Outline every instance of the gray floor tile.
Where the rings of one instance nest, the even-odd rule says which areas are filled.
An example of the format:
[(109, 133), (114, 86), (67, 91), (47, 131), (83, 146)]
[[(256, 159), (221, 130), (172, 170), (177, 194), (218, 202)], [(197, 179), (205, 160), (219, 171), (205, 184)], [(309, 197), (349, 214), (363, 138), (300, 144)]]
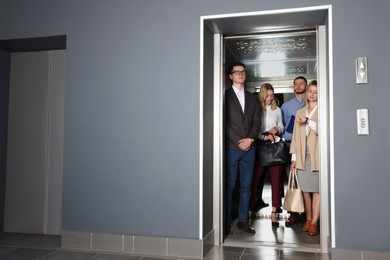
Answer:
[(280, 259), (286, 260), (289, 259), (297, 259), (301, 260), (306, 259), (306, 260), (313, 259), (318, 259), (317, 253), (305, 252), (303, 252), (291, 251), (284, 250), (280, 252)]
[(2, 255), (6, 253), (16, 249), (15, 247), (0, 246), (0, 255)]
[(49, 234), (49, 236), (42, 238), (40, 238), (27, 244), (26, 243), (26, 247), (33, 248), (38, 248), (53, 249), (57, 249), (61, 247), (61, 237), (59, 236), (50, 236)]
[(222, 260), (239, 260), (241, 259), (242, 253), (227, 252), (219, 251), (210, 251), (204, 258), (203, 260), (217, 260), (215, 259)]
[(85, 260), (92, 259), (98, 253), (88, 252), (80, 252), (68, 251), (64, 251), (58, 250), (60, 251), (56, 251), (53, 253), (40, 259), (41, 260)]
[(244, 254), (240, 260), (278, 260), (279, 258), (278, 256), (266, 255), (258, 255), (248, 254)]
[(270, 248), (246, 248), (244, 251), (245, 254), (258, 255), (266, 255), (275, 256), (279, 256), (280, 252), (280, 250), (278, 250)]
[[(125, 255), (107, 254), (98, 254), (97, 256), (92, 259), (93, 260), (135, 260), (146, 259), (139, 256)], [(161, 260), (161, 258), (159, 259)]]
[(0, 256), (0, 260), (36, 260), (45, 256), (48, 255), (54, 251), (52, 250), (39, 249), (25, 248), (19, 248), (17, 249), (12, 251), (8, 253), (1, 255)]
[[(0, 241), (0, 245), (6, 246), (23, 247), (28, 247), (30, 244), (35, 243), (40, 240), (46, 240), (51, 238), (49, 237), (55, 237), (53, 236), (46, 235), (28, 234), (11, 234), (6, 238), (5, 238)], [(58, 236), (54, 236), (58, 238), (60, 237)]]
[(319, 254), (321, 253), (317, 254), (317, 256), (318, 260), (330, 260), (331, 258), (329, 254)]
[(215, 246), (209, 250), (211, 251), (209, 252), (218, 251), (216, 252), (229, 253), (238, 253), (240, 254), (244, 252), (245, 248), (240, 247), (224, 246)]
[[(171, 258), (167, 258), (151, 257), (143, 257), (139, 259), (144, 260), (183, 260), (185, 259)], [(186, 258), (185, 260), (187, 260)]]

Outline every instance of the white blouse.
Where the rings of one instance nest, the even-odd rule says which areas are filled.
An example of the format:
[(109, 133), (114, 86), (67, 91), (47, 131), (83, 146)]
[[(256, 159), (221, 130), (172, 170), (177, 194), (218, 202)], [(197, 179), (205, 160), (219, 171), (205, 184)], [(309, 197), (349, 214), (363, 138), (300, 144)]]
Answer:
[(306, 112), (306, 117), (308, 117), (308, 121), (309, 120), (306, 126), (306, 136), (307, 136), (309, 132), (309, 128), (314, 129), (312, 130), (317, 131), (317, 126), (316, 122), (311, 120), (311, 118), (317, 109), (318, 106), (315, 106), (315, 107), (309, 114), (307, 110)]
[(266, 106), (266, 115), (261, 118), (262, 123), (259, 135), (259, 138), (263, 138), (261, 134), (268, 131), (274, 127), (276, 126), (278, 128), (280, 136), (283, 133), (284, 129), (282, 114), (281, 109), (278, 107), (274, 110), (271, 109), (271, 106)]

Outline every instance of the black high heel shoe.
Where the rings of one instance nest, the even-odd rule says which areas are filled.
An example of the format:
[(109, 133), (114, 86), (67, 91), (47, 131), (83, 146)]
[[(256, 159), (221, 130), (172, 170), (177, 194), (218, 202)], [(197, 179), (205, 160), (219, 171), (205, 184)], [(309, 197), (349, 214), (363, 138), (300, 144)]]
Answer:
[(279, 220), (279, 213), (277, 209), (274, 213), (274, 210), (271, 214), (271, 219), (272, 227), (279, 227), (279, 223), (277, 220), (276, 222), (272, 221), (272, 215), (275, 214), (275, 218)]
[(277, 219), (280, 220), (280, 213), (284, 213), (283, 212), (282, 208), (278, 207), (280, 208), (276, 208), (276, 213), (279, 213), (277, 215)]

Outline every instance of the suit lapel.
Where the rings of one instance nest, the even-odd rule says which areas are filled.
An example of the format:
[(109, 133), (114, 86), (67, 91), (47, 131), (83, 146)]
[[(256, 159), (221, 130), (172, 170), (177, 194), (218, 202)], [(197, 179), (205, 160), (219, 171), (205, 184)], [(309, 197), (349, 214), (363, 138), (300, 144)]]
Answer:
[(250, 101), (251, 99), (249, 95), (253, 95), (252, 94), (246, 91), (244, 92), (245, 94), (245, 103), (244, 112), (244, 116), (248, 113), (248, 109), (252, 106), (251, 105)]
[[(231, 90), (230, 95), (231, 93), (230, 101), (233, 102), (235, 109), (239, 110), (243, 116), (245, 115), (243, 111), (242, 112), (242, 108), (237, 96), (236, 93), (235, 93), (233, 88), (231, 88)], [(245, 109), (246, 111), (246, 107), (245, 105)], [(246, 101), (246, 96), (245, 98)], [(246, 95), (246, 93), (244, 94)]]

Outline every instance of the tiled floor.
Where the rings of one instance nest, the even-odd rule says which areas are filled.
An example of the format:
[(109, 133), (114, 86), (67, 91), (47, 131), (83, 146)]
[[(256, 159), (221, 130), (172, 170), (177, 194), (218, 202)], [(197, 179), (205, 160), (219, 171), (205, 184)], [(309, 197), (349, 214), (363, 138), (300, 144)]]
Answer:
[[(263, 208), (259, 213), (262, 218), (254, 220), (252, 224), (256, 231), (255, 235), (248, 234), (234, 227), (234, 232), (232, 236), (227, 237), (222, 246), (214, 246), (204, 258), (206, 260), (290, 260), (307, 260), (311, 259), (322, 260), (329, 260), (330, 256), (326, 254), (319, 254), (319, 236), (311, 237), (300, 230), (303, 225), (297, 224), (292, 227), (285, 227), (285, 221), (288, 216), (284, 210), (279, 228), (272, 228), (269, 216), (272, 207)], [(93, 260), (159, 260), (164, 259), (179, 260), (172, 258), (163, 258), (114, 253), (91, 251), (76, 251), (61, 249), (61, 240), (60, 236), (52, 236), (25, 234), (12, 234), (6, 233), (0, 235), (0, 260)], [(263, 193), (264, 200), (268, 203), (270, 202), (270, 187), (266, 186)]]
[(287, 220), (287, 214), (285, 214), (284, 218), (279, 221), (280, 225), (278, 228), (272, 227), (270, 218), (267, 215), (263, 218), (252, 221), (252, 227), (256, 230), (256, 234), (252, 235), (244, 232), (233, 225), (233, 235), (228, 236), (225, 240), (225, 245), (245, 244), (259, 246), (265, 246), (285, 249), (287, 248), (294, 249), (298, 248), (305, 249), (305, 251), (309, 251), (316, 252), (320, 250), (320, 236), (309, 236), (306, 232), (302, 232), (301, 229), (303, 225), (299, 222), (292, 227), (285, 227), (285, 217)]
[[(239, 230), (233, 224), (233, 235), (227, 237), (225, 241), (226, 245), (246, 244), (260, 246), (268, 246), (285, 249), (286, 248), (304, 248), (308, 251), (313, 251), (315, 252), (320, 250), (320, 236), (310, 236), (305, 232), (301, 232), (302, 224), (298, 223), (292, 227), (286, 227), (285, 222), (288, 218), (289, 214), (285, 211), (280, 215), (280, 226), (274, 229), (271, 225), (270, 215), (272, 210), (271, 206), (259, 210), (258, 215), (260, 218), (251, 221), (251, 223), (256, 232), (253, 236)], [(271, 205), (271, 190), (270, 185), (265, 184), (263, 192), (263, 200)]]
[[(33, 235), (29, 234), (6, 234), (0, 235), (0, 259), (3, 260), (91, 260), (150, 260), (173, 259), (171, 258), (163, 258), (131, 255), (127, 254), (122, 254), (102, 252), (86, 251), (78, 251), (64, 250), (60, 248), (60, 236)], [(269, 260), (286, 260), (290, 259), (299, 260), (307, 260), (311, 259), (324, 260), (330, 260), (329, 256), (316, 253), (304, 252), (299, 252), (291, 250), (281, 250), (264, 247), (248, 248), (242, 247), (220, 246), (214, 246), (204, 258), (206, 260), (250, 260), (254, 259)]]
[(232, 247), (220, 246), (218, 247), (216, 246), (206, 255), (205, 260), (313, 260), (329, 260), (330, 258), (329, 254), (324, 254), (305, 252), (301, 252), (289, 250), (280, 250), (263, 247), (254, 248)]

